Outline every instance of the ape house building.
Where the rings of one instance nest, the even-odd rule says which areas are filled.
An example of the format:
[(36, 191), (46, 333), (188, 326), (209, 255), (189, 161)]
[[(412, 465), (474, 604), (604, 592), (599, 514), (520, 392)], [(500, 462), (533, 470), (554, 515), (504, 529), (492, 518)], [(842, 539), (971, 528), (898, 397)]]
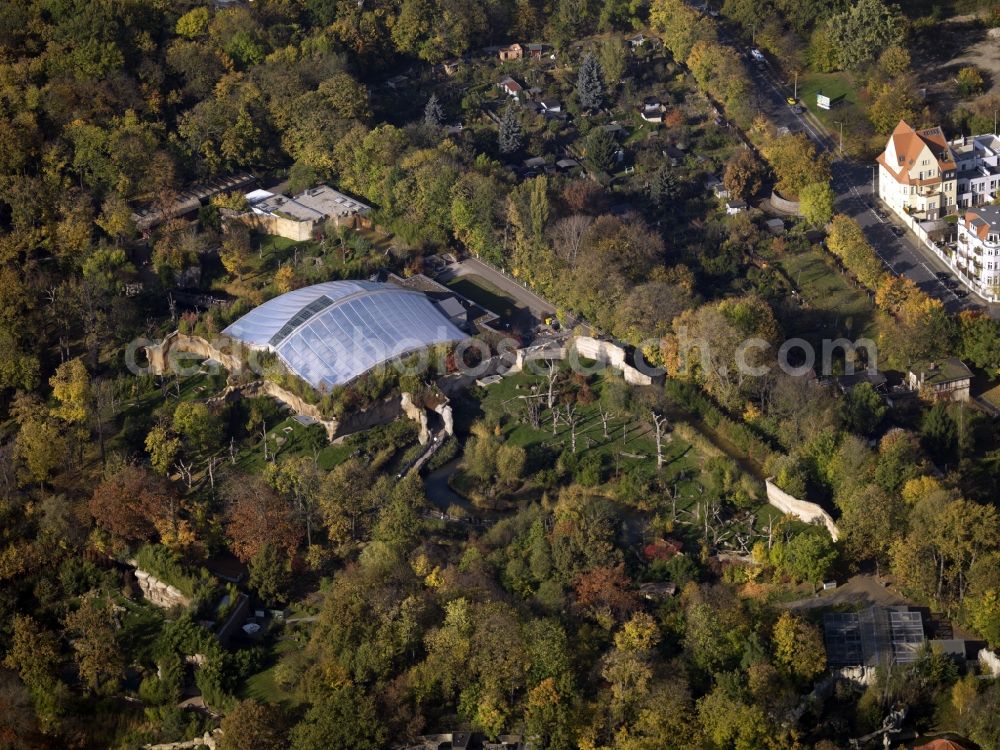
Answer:
[(394, 359), (438, 345), (461, 341), (469, 337), (451, 322), (426, 295), (391, 284), (362, 281), (333, 281), (296, 290), (267, 301), (230, 325), (223, 333), (253, 349), (274, 352), (291, 371), (319, 391), (346, 384), (374, 368)]

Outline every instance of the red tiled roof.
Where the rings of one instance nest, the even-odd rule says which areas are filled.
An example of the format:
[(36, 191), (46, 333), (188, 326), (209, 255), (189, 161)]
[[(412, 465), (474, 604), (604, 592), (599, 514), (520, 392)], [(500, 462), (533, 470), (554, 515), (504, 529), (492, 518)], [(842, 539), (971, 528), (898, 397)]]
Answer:
[(940, 126), (918, 131), (901, 119), (890, 137), (899, 163), (889, 164), (886, 160), (884, 151), (876, 160), (896, 176), (897, 181), (914, 185), (931, 185), (941, 181), (940, 174), (936, 177), (922, 180), (909, 178), (908, 169), (913, 166), (924, 147), (928, 147), (937, 161), (937, 165), (941, 171), (957, 168)]

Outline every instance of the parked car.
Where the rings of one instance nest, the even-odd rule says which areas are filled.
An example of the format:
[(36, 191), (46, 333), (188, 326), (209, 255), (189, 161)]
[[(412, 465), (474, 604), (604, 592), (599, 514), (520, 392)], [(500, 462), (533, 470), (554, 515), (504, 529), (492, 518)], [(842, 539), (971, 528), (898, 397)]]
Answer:
[(798, 100), (794, 97), (790, 96), (786, 98), (786, 102), (790, 105), (794, 105), (798, 103)]
[(951, 275), (947, 272), (938, 272), (934, 274), (938, 279), (944, 282), (951, 280)]
[(964, 289), (956, 289), (952, 291), (955, 295), (955, 296), (961, 299), (968, 298), (969, 292)]
[(759, 49), (754, 47), (749, 50), (751, 56), (755, 61), (760, 62), (764, 62), (765, 58), (764, 54)]
[(958, 282), (953, 279), (949, 278), (947, 279), (943, 279), (942, 282), (946, 288), (953, 290), (958, 289), (960, 286)]
[(801, 105), (796, 104), (791, 107), (792, 112), (796, 114), (801, 114), (805, 111)]
[(890, 230), (894, 236), (898, 237), (902, 237), (905, 233), (904, 229), (896, 225), (890, 225)]

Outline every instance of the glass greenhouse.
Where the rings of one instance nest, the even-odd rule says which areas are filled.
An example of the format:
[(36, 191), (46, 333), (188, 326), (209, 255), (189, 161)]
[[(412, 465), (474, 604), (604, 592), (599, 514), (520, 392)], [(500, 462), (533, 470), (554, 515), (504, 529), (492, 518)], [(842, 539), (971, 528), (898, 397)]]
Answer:
[(333, 281), (295, 290), (265, 302), (226, 328), (223, 333), (252, 347), (274, 351), (293, 372), (318, 389), (345, 384), (376, 366), (400, 356), (439, 344), (463, 340), (468, 337), (445, 317), (424, 294), (391, 284), (362, 281)]

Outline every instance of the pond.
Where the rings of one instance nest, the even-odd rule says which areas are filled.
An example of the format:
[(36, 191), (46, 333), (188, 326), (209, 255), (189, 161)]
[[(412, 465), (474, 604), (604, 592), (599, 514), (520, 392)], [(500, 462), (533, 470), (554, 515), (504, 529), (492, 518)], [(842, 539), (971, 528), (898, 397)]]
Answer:
[(447, 513), (450, 506), (457, 506), (462, 508), (471, 515), (477, 515), (478, 512), (467, 499), (462, 497), (453, 491), (449, 484), (449, 479), (461, 465), (461, 458), (456, 458), (427, 475), (424, 480), (425, 491), (428, 499), (436, 508), (442, 512)]

